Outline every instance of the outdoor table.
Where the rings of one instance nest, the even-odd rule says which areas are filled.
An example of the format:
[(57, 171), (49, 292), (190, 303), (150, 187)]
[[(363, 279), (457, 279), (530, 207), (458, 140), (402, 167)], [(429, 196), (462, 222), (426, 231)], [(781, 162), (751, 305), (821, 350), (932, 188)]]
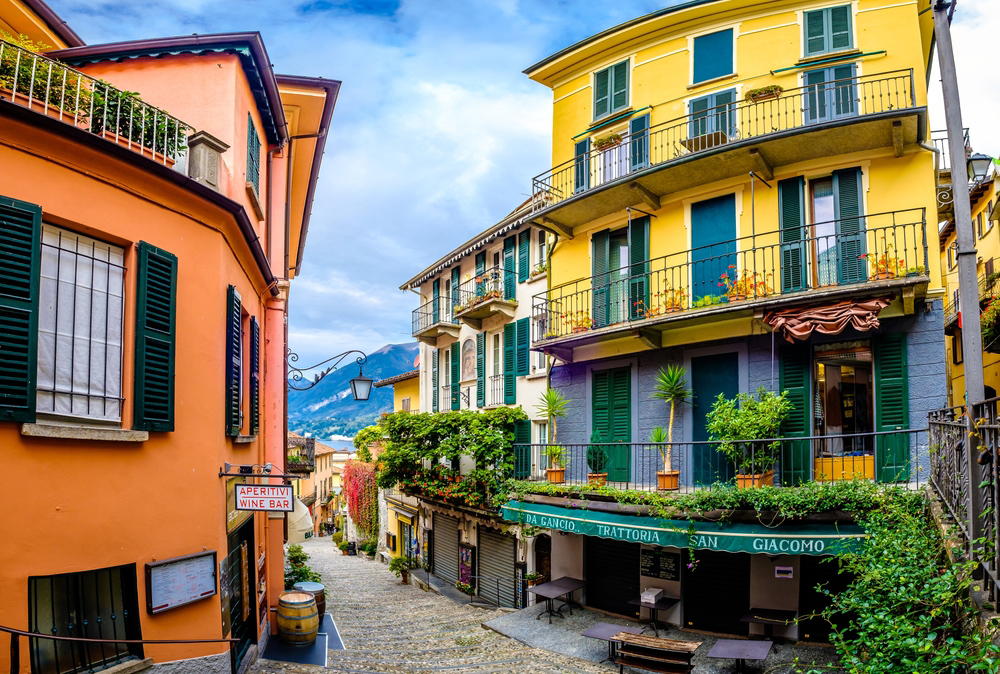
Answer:
[(644, 602), (641, 597), (627, 601), (627, 604), (642, 607), (650, 610), (651, 620), (642, 631), (643, 632), (651, 627), (654, 629), (654, 633), (658, 638), (658, 630), (657, 626), (658, 618), (658, 612), (662, 610), (667, 610), (671, 608), (679, 602), (679, 598), (669, 597), (661, 597), (654, 603)]
[(743, 616), (739, 621), (764, 625), (764, 636), (768, 639), (772, 638), (774, 625), (784, 626), (792, 623), (795, 619), (797, 615), (796, 611), (790, 610), (751, 608), (750, 612)]
[[(554, 614), (564, 618), (561, 612), (563, 606), (569, 605), (571, 616), (572, 612), (571, 596), (573, 592), (586, 586), (586, 581), (569, 577), (563, 577), (556, 580), (534, 586), (528, 588), (528, 592), (544, 598), (546, 602), (546, 610), (536, 615), (536, 621), (543, 615), (549, 615), (549, 625)], [(570, 595), (569, 601), (564, 602), (557, 610), (553, 606), (553, 600), (566, 595)]]
[(642, 629), (637, 627), (626, 627), (602, 622), (598, 622), (590, 628), (582, 633), (582, 636), (607, 641), (609, 656), (600, 662), (600, 664), (606, 661), (614, 662), (615, 659), (618, 641), (615, 637), (618, 633), (625, 632), (632, 634), (641, 634)]
[(746, 640), (718, 639), (705, 657), (717, 659), (737, 659), (738, 672), (744, 672), (745, 660), (762, 660), (766, 659), (772, 646), (772, 642), (768, 640)]

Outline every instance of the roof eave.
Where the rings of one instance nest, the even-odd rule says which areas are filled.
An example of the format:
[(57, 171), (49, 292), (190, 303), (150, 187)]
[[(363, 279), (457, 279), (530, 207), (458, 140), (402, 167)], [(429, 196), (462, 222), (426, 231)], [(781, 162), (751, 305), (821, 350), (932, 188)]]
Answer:
[(86, 44), (64, 20), (42, 0), (22, 0), (25, 5), (41, 18), (52, 31), (70, 47), (80, 47)]

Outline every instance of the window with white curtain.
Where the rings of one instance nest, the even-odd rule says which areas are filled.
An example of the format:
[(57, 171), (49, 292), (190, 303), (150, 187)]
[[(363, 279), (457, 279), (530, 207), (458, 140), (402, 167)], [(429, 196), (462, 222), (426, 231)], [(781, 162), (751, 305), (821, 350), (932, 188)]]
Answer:
[(99, 421), (120, 422), (122, 401), (122, 361), (124, 294), (124, 249), (67, 230), (44, 224), (42, 233), (38, 340), (37, 413)]

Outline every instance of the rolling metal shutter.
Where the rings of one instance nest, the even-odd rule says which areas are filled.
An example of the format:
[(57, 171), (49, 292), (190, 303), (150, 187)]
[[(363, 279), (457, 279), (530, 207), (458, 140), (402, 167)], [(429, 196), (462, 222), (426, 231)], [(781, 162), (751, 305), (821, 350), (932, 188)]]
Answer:
[(434, 574), (448, 583), (455, 583), (458, 579), (459, 542), (458, 519), (436, 513), (433, 516), (433, 562)]
[(685, 568), (682, 580), (683, 604), (683, 618), (685, 626), (706, 631), (745, 636), (749, 634), (749, 623), (741, 622), (740, 618), (750, 610), (750, 554), (701, 550), (697, 550), (694, 555), (697, 560), (696, 568), (688, 572)]
[(595, 608), (630, 617), (635, 616), (638, 607), (628, 605), (627, 601), (640, 597), (640, 544), (630, 543), (590, 536), (585, 539), (586, 587), (586, 603)]
[(479, 564), (479, 595), (484, 599), (501, 607), (515, 608), (515, 574), (516, 538), (481, 527), (478, 530)]

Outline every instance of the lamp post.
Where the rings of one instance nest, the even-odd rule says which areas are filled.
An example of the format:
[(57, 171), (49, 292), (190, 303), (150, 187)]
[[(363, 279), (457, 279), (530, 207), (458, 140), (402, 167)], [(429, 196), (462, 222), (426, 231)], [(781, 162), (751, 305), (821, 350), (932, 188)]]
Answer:
[(977, 185), (983, 181), (987, 176), (993, 159), (987, 155), (980, 153), (976, 153), (967, 159), (967, 171), (969, 180)]
[(969, 177), (978, 176), (981, 169), (984, 177), (986, 172), (978, 155), (967, 160), (958, 86), (950, 28), (951, 15), (956, 1), (936, 0), (933, 9), (934, 29), (941, 80), (951, 165), (951, 175), (957, 247), (959, 290), (959, 304), (962, 311), (962, 353), (964, 361), (965, 398), (970, 436), (966, 470), (968, 507), (968, 526), (970, 559), (978, 556), (972, 542), (983, 537), (982, 513), (984, 505), (980, 495), (981, 471), (977, 461), (973, 460), (973, 447), (979, 444), (973, 417), (973, 405), (984, 401), (982, 343), (977, 276), (976, 272), (977, 258), (971, 213), (968, 178), (959, 169), (966, 162)]
[[(373, 380), (363, 374), (363, 366), (367, 360), (367, 355), (358, 350), (350, 350), (331, 357), (312, 366), (299, 368), (291, 364), (298, 361), (298, 355), (288, 350), (286, 354), (286, 363), (287, 371), (290, 376), (286, 381), (288, 390), (302, 391), (311, 389), (330, 373), (335, 370), (346, 357), (352, 354), (359, 354), (355, 361), (359, 367), (359, 375), (350, 380), (350, 387), (353, 399), (357, 401), (368, 401), (371, 391)], [(312, 382), (308, 381), (306, 373), (312, 370), (317, 370), (324, 365), (328, 366), (323, 370), (313, 375)]]

